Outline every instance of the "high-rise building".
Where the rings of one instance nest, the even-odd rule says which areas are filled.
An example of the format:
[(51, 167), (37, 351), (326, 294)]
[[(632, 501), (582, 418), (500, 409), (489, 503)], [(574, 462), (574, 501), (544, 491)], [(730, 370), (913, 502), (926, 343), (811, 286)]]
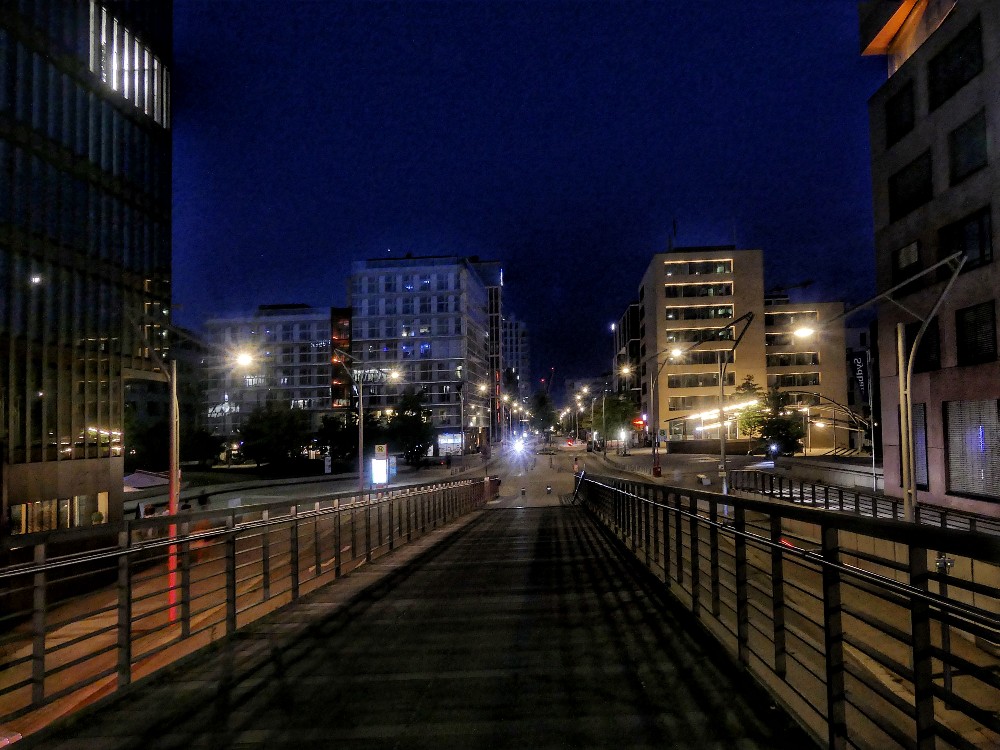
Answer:
[(504, 390), (519, 401), (527, 399), (531, 393), (530, 344), (527, 324), (512, 315), (503, 317), (502, 324), (502, 358), (504, 365), (504, 371), (502, 379)]
[[(726, 405), (732, 405), (735, 390), (749, 376), (762, 389), (773, 387), (789, 393), (789, 401), (804, 408), (823, 407), (827, 413), (847, 400), (843, 324), (823, 325), (843, 312), (841, 303), (792, 303), (784, 296), (765, 296), (762, 251), (728, 246), (674, 248), (669, 252), (655, 255), (645, 273), (639, 291), (639, 367), (640, 409), (648, 415), (650, 429), (659, 428), (661, 439), (719, 438), (720, 370), (725, 370), (721, 388)], [(813, 435), (812, 447), (847, 446), (847, 438), (833, 430)], [(806, 339), (794, 335), (795, 330), (806, 325), (824, 329), (821, 334)], [(734, 349), (735, 338), (744, 331), (744, 323), (735, 321), (749, 313), (754, 317)], [(736, 425), (726, 423), (727, 437), (736, 437)], [(811, 415), (803, 411), (804, 421)]]
[(50, 0), (46, 2), (5, 2), (0, 9), (0, 414), (0, 536), (105, 523), (121, 519), (123, 491), (122, 437), (125, 380), (151, 377), (158, 364), (152, 354), (167, 350), (166, 325), (170, 320), (171, 200), (170, 73), (172, 62), (172, 6), (170, 2), (102, 2), (79, 0)]
[(903, 285), (878, 311), (885, 487), (887, 494), (901, 496), (900, 408), (897, 325), (903, 326), (903, 354), (908, 356), (922, 320), (929, 318), (952, 273), (947, 266), (913, 278), (938, 262), (957, 253), (965, 257), (964, 266), (932, 318), (916, 354), (910, 386), (917, 502), (996, 515), (1000, 498), (1000, 372), (997, 333), (997, 299), (1000, 292), (1000, 271), (994, 261), (1000, 201), (1000, 95), (1000, 3), (990, 0), (930, 0), (923, 2), (881, 0), (860, 5), (862, 54), (887, 57), (889, 78), (868, 101), (871, 141), (877, 282), (879, 291)]
[[(240, 429), (253, 409), (269, 403), (280, 403), (308, 414), (311, 429), (318, 429), (324, 416), (332, 413), (331, 384), (333, 379), (331, 349), (331, 308), (316, 308), (303, 304), (260, 305), (252, 316), (208, 320), (203, 327), (212, 355), (206, 355), (203, 369), (205, 426), (213, 434), (238, 444)], [(248, 364), (241, 364), (238, 360), (240, 354), (248, 355)]]
[[(396, 371), (401, 375), (399, 384), (375, 385), (365, 391), (365, 406), (377, 411), (391, 409), (400, 391), (409, 387), (423, 393), (437, 437), (435, 451), (443, 456), (478, 446), (489, 437), (491, 408), (497, 408), (499, 375), (491, 365), (493, 354), (490, 335), (493, 305), (499, 304), (499, 294), (492, 294), (503, 275), (477, 259), (452, 256), (415, 257), (408, 256), (355, 262), (350, 284), (350, 302), (352, 309), (352, 352), (358, 369)], [(498, 336), (500, 317), (496, 318)]]
[(632, 302), (617, 322), (612, 325), (612, 336), (614, 344), (614, 354), (610, 379), (611, 391), (627, 397), (637, 406), (641, 405), (639, 380), (640, 376), (641, 346), (640, 303)]

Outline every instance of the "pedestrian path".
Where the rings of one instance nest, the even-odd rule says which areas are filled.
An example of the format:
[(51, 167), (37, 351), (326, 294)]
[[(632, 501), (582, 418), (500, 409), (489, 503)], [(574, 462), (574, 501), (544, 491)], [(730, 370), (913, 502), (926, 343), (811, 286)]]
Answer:
[(670, 604), (656, 581), (635, 568), (577, 506), (488, 509), (443, 535), (436, 545), (389, 557), (238, 633), (234, 640), (134, 686), (16, 744), (23, 749), (204, 748), (579, 748), (804, 748), (810, 742), (760, 691), (747, 684), (710, 642), (697, 638), (697, 624)]

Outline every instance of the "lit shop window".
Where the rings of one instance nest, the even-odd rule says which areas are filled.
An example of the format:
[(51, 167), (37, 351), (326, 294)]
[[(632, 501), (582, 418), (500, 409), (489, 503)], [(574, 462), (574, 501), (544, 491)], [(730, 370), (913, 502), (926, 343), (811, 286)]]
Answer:
[(170, 116), (170, 75), (168, 70), (144, 43), (105, 9), (92, 0), (90, 7), (90, 70), (100, 75), (101, 80), (165, 128), (169, 128)]

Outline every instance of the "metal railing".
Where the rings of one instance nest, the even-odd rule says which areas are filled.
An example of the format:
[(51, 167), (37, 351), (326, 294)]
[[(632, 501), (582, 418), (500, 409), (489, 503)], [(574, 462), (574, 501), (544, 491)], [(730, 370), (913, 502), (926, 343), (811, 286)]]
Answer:
[(578, 478), (577, 499), (704, 624), (706, 630), (823, 744), (832, 747), (977, 748), (1000, 747), (1000, 541), (994, 536), (836, 513), (765, 500), (727, 496), (698, 490), (583, 475)]
[(48, 716), (69, 712), (99, 694), (120, 688), (347, 574), (352, 569), (482, 506), (496, 491), (494, 480), (478, 478), (413, 486), (369, 497), (342, 493), (235, 508), (124, 521), (117, 529), (117, 545), (80, 553), (52, 557), (45, 539), (32, 544), (32, 563), (0, 569), (0, 587), (5, 602), (23, 602), (0, 610), (0, 736), (30, 733), (44, 724), (36, 710), (44, 706)]
[[(899, 520), (904, 518), (902, 499), (854, 489), (825, 485), (758, 470), (736, 470), (729, 472), (730, 490), (771, 497), (807, 506), (852, 513), (869, 517)], [(915, 520), (921, 524), (951, 529), (1000, 535), (1000, 519), (934, 506), (917, 505), (915, 509)]]

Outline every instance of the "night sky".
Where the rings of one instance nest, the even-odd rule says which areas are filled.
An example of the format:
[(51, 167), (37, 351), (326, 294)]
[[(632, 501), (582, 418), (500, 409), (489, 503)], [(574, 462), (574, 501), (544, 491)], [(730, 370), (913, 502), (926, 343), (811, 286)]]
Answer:
[(872, 217), (866, 100), (885, 78), (885, 60), (860, 58), (856, 2), (849, 0), (526, 2), (361, 2), (273, 0), (175, 0), (175, 59), (173, 77), (175, 322), (197, 329), (205, 318), (251, 313), (258, 304), (302, 302), (319, 306), (344, 305), (351, 261), (387, 255), (472, 255), (503, 261), (506, 309), (529, 323), (536, 376), (556, 367), (556, 380), (606, 371), (611, 350), (609, 325), (635, 296), (641, 275), (653, 253), (665, 250), (676, 225), (675, 245), (728, 244), (764, 248), (767, 288), (816, 280), (800, 299), (862, 300), (874, 292)]

